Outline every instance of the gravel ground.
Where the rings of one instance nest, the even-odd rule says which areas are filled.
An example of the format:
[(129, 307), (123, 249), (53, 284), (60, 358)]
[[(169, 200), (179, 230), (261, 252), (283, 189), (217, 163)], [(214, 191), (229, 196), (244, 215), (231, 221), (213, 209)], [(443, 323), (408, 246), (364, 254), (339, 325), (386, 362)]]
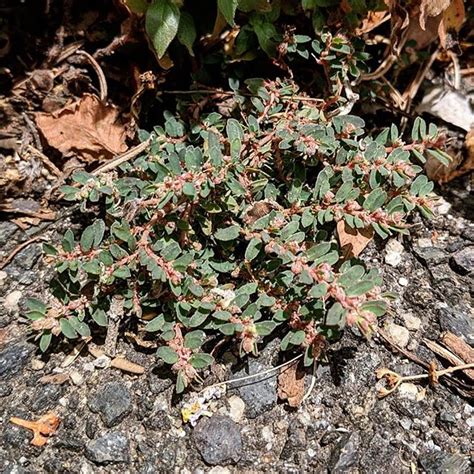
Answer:
[[(85, 351), (66, 370), (60, 367), (72, 347), (64, 345), (44, 357), (27, 338), (27, 328), (22, 317), (25, 298), (44, 293), (52, 270), (42, 262), (40, 244), (35, 243), (22, 250), (0, 274), (0, 397), (0, 473), (83, 473), (120, 472), (143, 473), (166, 472), (195, 473), (321, 472), (396, 473), (401, 472), (470, 473), (470, 440), (468, 434), (474, 425), (474, 410), (467, 400), (440, 384), (434, 389), (422, 384), (405, 383), (393, 394), (382, 400), (377, 399), (376, 368), (387, 367), (405, 375), (422, 373), (422, 368), (387, 348), (378, 338), (367, 342), (351, 329), (328, 351), (328, 363), (320, 366), (316, 373), (316, 384), (308, 400), (297, 410), (277, 401), (277, 383), (273, 376), (260, 383), (235, 387), (210, 404), (211, 417), (202, 417), (194, 428), (182, 422), (180, 410), (192, 393), (181, 398), (174, 396), (172, 382), (165, 369), (158, 365), (152, 350), (144, 350), (124, 340), (119, 342), (118, 352), (147, 369), (144, 375), (129, 375), (107, 366), (107, 361), (96, 359)], [(449, 330), (473, 344), (472, 304), (474, 261), (474, 223), (466, 218), (473, 215), (473, 196), (468, 194), (466, 182), (439, 204), (440, 215), (430, 223), (415, 222), (410, 237), (385, 244), (372, 243), (363, 256), (372, 265), (382, 269), (387, 289), (400, 294), (390, 313), (379, 323), (398, 344), (428, 362), (434, 357), (423, 343), (423, 337), (436, 340), (442, 331)], [(277, 363), (277, 341), (272, 341), (257, 358), (235, 366), (233, 354), (228, 353), (206, 381), (213, 381), (262, 371)], [(61, 418), (59, 429), (45, 447), (31, 446), (32, 433), (9, 422), (12, 416), (34, 420), (51, 410)], [(0, 225), (0, 247), (4, 256), (28, 236), (11, 223), (3, 221)], [(64, 221), (47, 229), (46, 235), (52, 240), (73, 223)], [(66, 373), (70, 376), (61, 384), (43, 380), (43, 376)]]

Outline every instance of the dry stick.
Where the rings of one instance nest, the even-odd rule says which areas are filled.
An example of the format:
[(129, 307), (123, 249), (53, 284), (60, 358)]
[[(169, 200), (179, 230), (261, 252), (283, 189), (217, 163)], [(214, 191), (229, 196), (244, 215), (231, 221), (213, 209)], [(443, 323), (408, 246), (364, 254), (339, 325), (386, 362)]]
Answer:
[(99, 64), (90, 54), (83, 50), (77, 50), (76, 54), (84, 56), (88, 61), (95, 71), (97, 75), (99, 80), (100, 96), (101, 101), (105, 103), (107, 99), (108, 93), (107, 84), (105, 76)]
[(439, 49), (436, 49), (420, 70), (418, 72), (414, 80), (408, 87), (402, 96), (405, 102), (404, 106), (405, 111), (409, 108), (421, 85), (432, 65), (439, 53)]
[(451, 364), (456, 365), (464, 364), (466, 362), (461, 359), (452, 353), (448, 350), (444, 348), (434, 341), (429, 340), (427, 339), (423, 339), (424, 344), (433, 352), (438, 355), (450, 362)]
[(40, 235), (35, 237), (34, 237), (19, 245), (4, 259), (0, 262), (0, 270), (1, 270), (6, 267), (17, 254), (26, 247), (32, 243), (33, 243), (39, 240), (45, 240), (45, 236)]
[[(253, 379), (258, 378), (273, 372), (279, 370), (292, 364), (301, 358), (303, 355), (302, 353), (294, 358), (280, 365), (255, 374), (250, 375), (234, 379), (230, 379), (226, 381), (216, 383), (206, 387), (200, 391), (200, 393), (211, 388), (227, 385), (233, 383), (240, 382)], [(261, 381), (256, 381), (257, 383)]]
[[(434, 371), (434, 373), (437, 377), (445, 375), (461, 370), (474, 369), (474, 363), (470, 364), (465, 364), (448, 368), (447, 369), (439, 370)], [(417, 374), (419, 375), (407, 376), (401, 376), (401, 381), (420, 380), (420, 379), (429, 378), (433, 375), (429, 374)]]
[(35, 142), (37, 148), (41, 151), (42, 151), (42, 146), (40, 138), (38, 132), (34, 123), (27, 115), (26, 113), (22, 113), (23, 119), (24, 117), (25, 122), (33, 135)]
[[(378, 329), (377, 334), (381, 336), (384, 341), (389, 344), (391, 348), (393, 348), (413, 362), (414, 362), (427, 370), (430, 370), (430, 365), (416, 356), (410, 352), (402, 348), (393, 342), (382, 329)], [(471, 395), (472, 389), (470, 386), (458, 380), (450, 378), (443, 379), (448, 386), (453, 387), (466, 395)]]
[(152, 137), (150, 136), (148, 139), (133, 148), (122, 154), (117, 156), (111, 160), (95, 169), (95, 170), (90, 173), (94, 176), (97, 176), (104, 173), (109, 171), (117, 167), (135, 157), (146, 149), (149, 145)]
[(63, 173), (56, 167), (46, 155), (36, 148), (28, 144), (27, 149), (28, 150), (39, 158), (40, 158), (47, 168), (49, 168), (57, 177), (61, 177)]
[(303, 397), (301, 404), (303, 404), (310, 396), (314, 388), (316, 381), (316, 379), (317, 359), (315, 358), (313, 362), (313, 370), (311, 376), (311, 381), (310, 386), (307, 392)]

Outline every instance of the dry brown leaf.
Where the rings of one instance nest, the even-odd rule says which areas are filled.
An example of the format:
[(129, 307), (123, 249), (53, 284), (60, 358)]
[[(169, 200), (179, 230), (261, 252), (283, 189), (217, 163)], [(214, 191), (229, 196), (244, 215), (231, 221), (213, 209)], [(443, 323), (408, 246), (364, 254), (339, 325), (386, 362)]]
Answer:
[(145, 372), (145, 368), (138, 364), (132, 362), (122, 357), (115, 357), (111, 362), (111, 367), (117, 368), (123, 371), (139, 375), (143, 374)]
[(465, 158), (463, 161), (461, 152), (454, 156), (448, 166), (442, 165), (439, 161), (432, 157), (429, 157), (425, 165), (425, 170), (427, 175), (430, 179), (439, 183), (440, 184), (446, 183), (456, 178), (474, 170), (474, 126), (467, 134), (465, 140)]
[(53, 413), (49, 413), (39, 418), (37, 422), (30, 421), (15, 417), (10, 418), (10, 422), (17, 425), (33, 431), (34, 436), (31, 442), (32, 445), (40, 447), (46, 444), (49, 436), (55, 433), (60, 423), (60, 419)]
[(70, 379), (69, 374), (65, 373), (57, 373), (59, 374), (54, 374), (46, 375), (40, 378), (39, 382), (43, 384), (48, 384), (61, 385)]
[(369, 11), (367, 15), (363, 20), (361, 26), (355, 30), (356, 35), (360, 35), (371, 31), (377, 27), (381, 24), (388, 18), (389, 12), (385, 10), (386, 11)]
[(302, 402), (304, 395), (304, 390), (305, 372), (301, 367), (301, 363), (295, 363), (282, 371), (278, 377), (278, 397), (282, 400), (287, 400), (289, 405), (292, 407), (298, 407)]
[[(445, 49), (449, 49), (457, 44), (457, 36), (456, 34), (460, 29), (465, 20), (465, 11), (464, 0), (452, 0), (448, 8), (443, 12), (442, 19), (439, 26), (438, 33), (441, 46)], [(454, 32), (454, 42), (452, 37)]]
[(360, 229), (351, 228), (344, 220), (340, 220), (337, 224), (337, 232), (342, 253), (344, 259), (356, 257), (361, 253), (372, 239), (374, 235), (374, 231), (372, 227), (368, 227)]
[(419, 21), (420, 25), (423, 30), (426, 28), (426, 19), (429, 17), (436, 17), (445, 11), (449, 6), (452, 0), (421, 0), (420, 7), (420, 12)]
[(80, 100), (53, 113), (36, 113), (36, 123), (49, 145), (57, 149), (65, 156), (76, 155), (82, 160), (90, 163), (98, 160), (109, 159), (118, 154), (125, 152), (127, 148), (125, 141), (126, 137), (125, 127), (118, 120), (118, 111), (114, 106), (104, 104), (97, 96), (85, 94)]

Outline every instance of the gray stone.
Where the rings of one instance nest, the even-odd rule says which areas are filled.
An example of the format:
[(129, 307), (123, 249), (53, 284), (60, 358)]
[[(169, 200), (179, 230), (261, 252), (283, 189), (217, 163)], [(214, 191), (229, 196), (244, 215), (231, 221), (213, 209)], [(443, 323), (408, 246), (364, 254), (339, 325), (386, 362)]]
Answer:
[(132, 406), (132, 401), (130, 393), (126, 386), (119, 382), (111, 382), (99, 388), (93, 397), (89, 402), (89, 408), (94, 412), (99, 413), (103, 421), (107, 427), (112, 427), (118, 424), (131, 412)]
[(359, 453), (360, 437), (359, 432), (345, 433), (331, 454), (329, 462), (329, 471), (332, 473), (341, 473), (346, 472), (352, 466), (358, 462)]
[(0, 378), (5, 378), (17, 374), (27, 363), (34, 348), (34, 346), (30, 344), (15, 344), (8, 347), (1, 352), (0, 353)]
[[(246, 405), (246, 417), (253, 419), (269, 410), (277, 403), (277, 379), (275, 375), (268, 376), (268, 374), (258, 378), (233, 384), (239, 395)], [(248, 368), (240, 371), (236, 373), (234, 378), (238, 378), (259, 373), (264, 371), (270, 367), (261, 364), (254, 360), (250, 360), (248, 364)]]
[(467, 274), (474, 271), (474, 246), (470, 246), (461, 250), (453, 255), (451, 262), (453, 268), (458, 272), (462, 274)]
[(109, 463), (128, 463), (130, 459), (130, 447), (128, 438), (123, 434), (119, 432), (110, 432), (95, 440), (89, 442), (86, 446), (86, 457), (90, 460), (98, 464)]
[(456, 454), (451, 454), (441, 451), (433, 451), (419, 457), (419, 463), (426, 473), (427, 474), (467, 474), (469, 471), (469, 459)]
[(472, 321), (468, 309), (464, 310), (458, 310), (444, 305), (439, 307), (438, 319), (442, 330), (445, 331), (449, 331), (459, 336), (464, 336), (466, 340), (470, 345), (474, 344), (474, 339)]
[(413, 250), (416, 255), (427, 265), (437, 265), (443, 263), (448, 260), (448, 254), (443, 250), (439, 248), (435, 247), (427, 247), (415, 246)]
[(240, 431), (236, 423), (227, 416), (219, 415), (214, 415), (210, 418), (204, 418), (200, 420), (193, 433), (194, 442), (204, 461), (210, 465), (223, 465), (238, 462), (242, 453), (242, 443)]
[(63, 391), (64, 390), (62, 386), (53, 384), (48, 384), (46, 385), (39, 385), (30, 398), (28, 404), (29, 408), (34, 412), (38, 413), (43, 412), (56, 406), (59, 399), (62, 395)]

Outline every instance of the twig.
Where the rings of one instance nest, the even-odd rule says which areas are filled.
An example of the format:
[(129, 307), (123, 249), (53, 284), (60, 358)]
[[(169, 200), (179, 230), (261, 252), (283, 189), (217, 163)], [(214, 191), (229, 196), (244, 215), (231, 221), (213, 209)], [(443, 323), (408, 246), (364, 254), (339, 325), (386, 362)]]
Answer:
[(28, 144), (27, 149), (28, 150), (42, 160), (46, 167), (50, 169), (57, 177), (61, 177), (63, 173), (58, 169), (54, 163), (52, 163), (50, 159), (41, 151), (34, 147)]
[(379, 391), (378, 395), (381, 399), (392, 393), (404, 382), (425, 379), (436, 380), (440, 377), (461, 370), (474, 369), (474, 363), (469, 364), (465, 364), (441, 370), (430, 370), (430, 373), (426, 374), (421, 374), (409, 376), (403, 376), (395, 372), (385, 368), (378, 369), (376, 373), (377, 379), (385, 378), (389, 387), (389, 389), (382, 387)]
[(35, 125), (32, 120), (28, 117), (26, 113), (22, 113), (22, 115), (24, 119), (27, 126), (30, 130), (33, 135), (36, 147), (37, 148), (41, 151), (42, 151), (42, 146), (40, 138), (37, 130)]
[(149, 145), (151, 141), (151, 135), (148, 139), (133, 148), (122, 154), (117, 156), (111, 160), (95, 169), (95, 170), (90, 173), (95, 176), (98, 176), (115, 168), (135, 157), (145, 150)]
[(1, 261), (0, 262), (0, 270), (1, 270), (6, 267), (19, 252), (31, 244), (39, 240), (45, 240), (44, 236), (39, 235), (28, 240), (27, 241), (20, 244), (5, 258)]
[(99, 82), (100, 96), (101, 101), (105, 103), (107, 99), (108, 93), (107, 84), (105, 76), (99, 64), (90, 54), (83, 50), (77, 50), (76, 54), (84, 56), (88, 61), (95, 71), (98, 77)]
[(454, 75), (453, 86), (455, 90), (459, 90), (461, 87), (461, 71), (458, 57), (457, 56), (453, 51), (449, 50), (447, 51), (448, 55), (450, 58), (453, 64)]
[[(216, 387), (249, 380), (261, 377), (279, 370), (292, 364), (301, 358), (303, 355), (302, 353), (291, 360), (277, 366), (258, 373), (234, 379), (230, 379), (226, 381), (216, 383), (206, 387), (200, 391), (200, 393), (210, 388)], [(257, 381), (257, 383), (261, 381)]]

